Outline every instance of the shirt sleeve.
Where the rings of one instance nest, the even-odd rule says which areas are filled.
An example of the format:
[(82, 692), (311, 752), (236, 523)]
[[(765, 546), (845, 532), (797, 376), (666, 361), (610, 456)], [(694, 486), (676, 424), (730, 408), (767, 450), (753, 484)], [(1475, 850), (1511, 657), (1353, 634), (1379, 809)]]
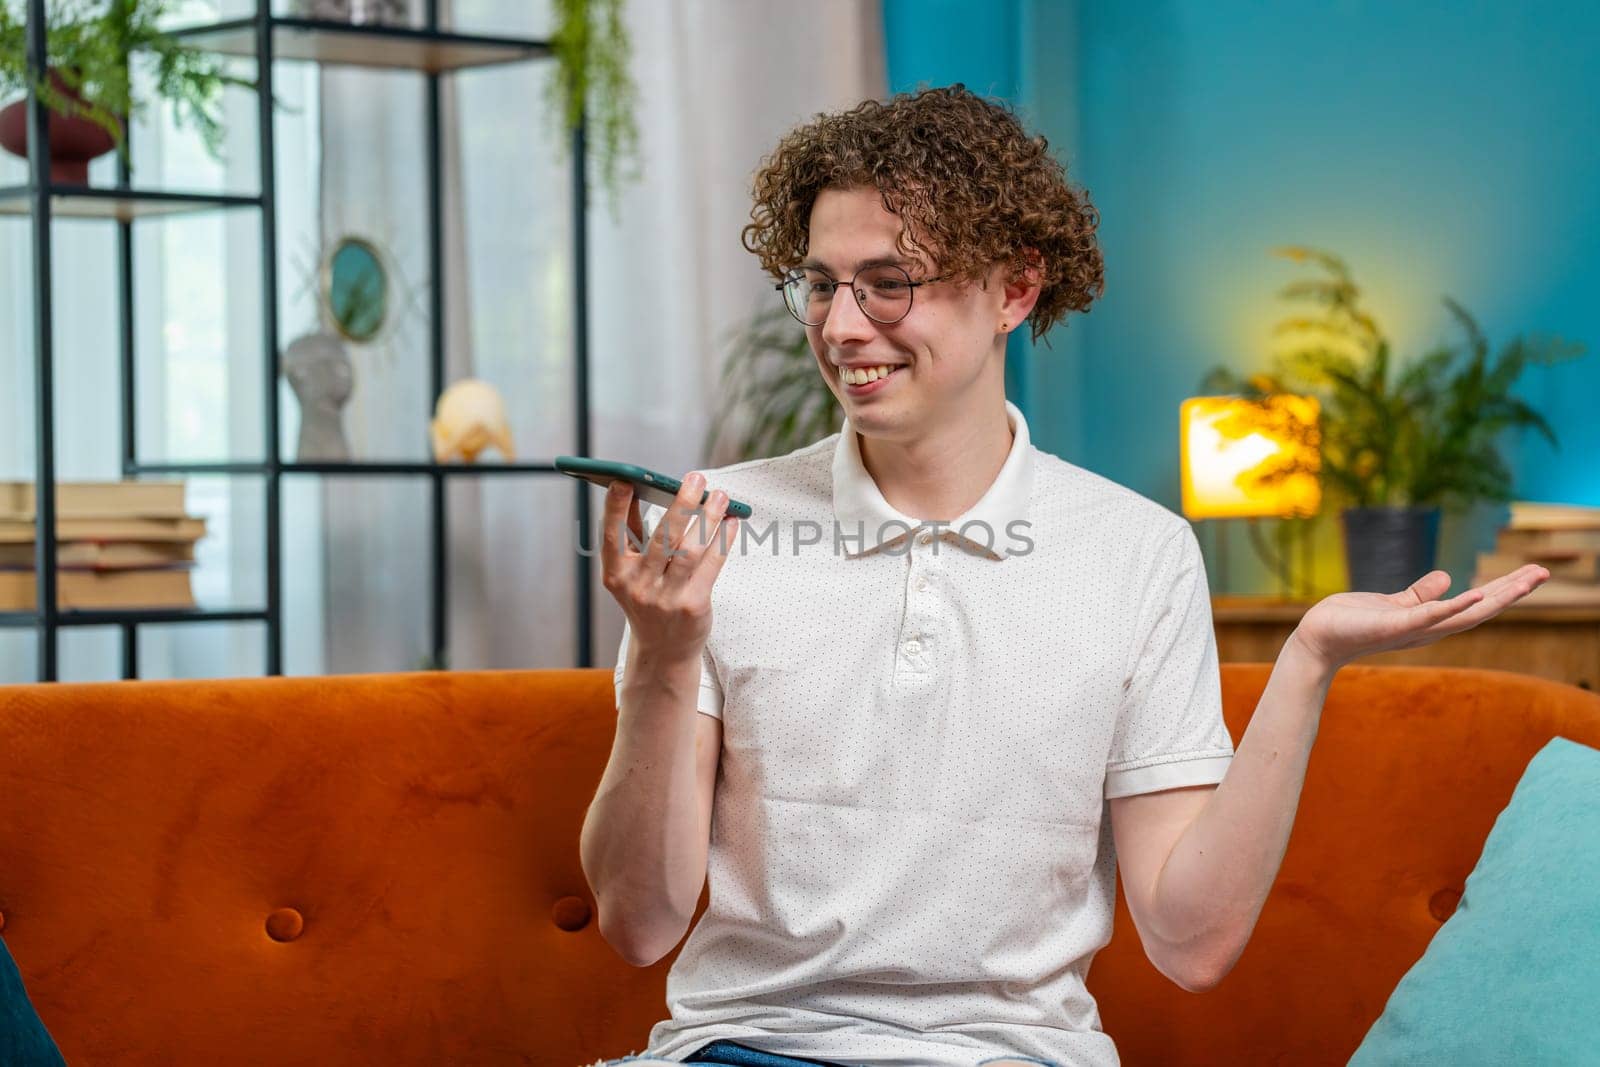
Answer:
[[(701, 660), (702, 669), (697, 700), (697, 710), (720, 720), (723, 700), (720, 686), (717, 682), (714, 661), (708, 648), (702, 651)], [(619, 702), (627, 661), (627, 655), (631, 632), (629, 624), (625, 619), (614, 669), (614, 698)], [(641, 517), (646, 542), (653, 533), (656, 523), (666, 510), (655, 505), (643, 504), (641, 510)]]
[(1140, 608), (1133, 660), (1123, 683), (1123, 692), (1106, 771), (1105, 795), (1108, 799), (1222, 781), (1235, 749), (1223, 718), (1219, 667), (1204, 565), (1192, 528), (1185, 521), (1160, 549)]
[[(697, 710), (720, 720), (723, 700), (721, 690), (716, 678), (713, 662), (709, 650), (703, 650), (701, 658), (702, 669), (697, 700)], [(620, 643), (614, 675), (614, 692), (616, 700), (620, 702), (620, 693), (624, 679), (630, 633), (629, 625), (625, 620)]]

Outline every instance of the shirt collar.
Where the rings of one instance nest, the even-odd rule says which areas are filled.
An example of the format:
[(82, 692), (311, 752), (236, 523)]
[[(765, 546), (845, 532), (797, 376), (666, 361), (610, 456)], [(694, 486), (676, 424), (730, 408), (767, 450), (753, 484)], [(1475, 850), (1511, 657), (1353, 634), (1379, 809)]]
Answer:
[[(1004, 405), (1014, 437), (1008, 456), (993, 483), (978, 501), (959, 517), (941, 525), (940, 537), (963, 542), (989, 558), (1002, 559), (1019, 551), (1018, 540), (1008, 529), (1009, 523), (1027, 518), (1033, 471), (1033, 458), (1027, 425), (1020, 410), (1009, 399)], [(834, 513), (845, 555), (852, 558), (903, 540), (911, 531), (930, 524), (904, 515), (889, 505), (862, 462), (858, 435), (846, 417), (836, 444), (832, 465)], [(859, 529), (863, 535), (859, 542), (853, 539)]]

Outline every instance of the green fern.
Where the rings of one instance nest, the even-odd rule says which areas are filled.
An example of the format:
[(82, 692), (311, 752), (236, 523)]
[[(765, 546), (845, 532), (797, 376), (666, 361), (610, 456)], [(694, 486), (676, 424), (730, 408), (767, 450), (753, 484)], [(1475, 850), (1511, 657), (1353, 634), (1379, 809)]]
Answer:
[(159, 27), (176, 6), (173, 0), (53, 0), (47, 5), (46, 28), (47, 66), (82, 102), (59, 91), (49, 78), (30, 78), (27, 63), (27, 34), (23, 0), (0, 0), (0, 98), (32, 87), (51, 112), (90, 120), (107, 131), (127, 159), (122, 120), (142, 110), (142, 103), (134, 98), (128, 72), (129, 55), (144, 52), (154, 56), (157, 94), (171, 103), (177, 123), (195, 128), (212, 158), (221, 158), (225, 132), (221, 112), (221, 92), (228, 84), (255, 90), (257, 82), (230, 75), (220, 59), (183, 44)]
[[(1258, 402), (1218, 428), (1230, 434), (1258, 429), (1280, 434), (1269, 398), (1280, 393), (1315, 395), (1319, 401), (1320, 474), (1326, 489), (1343, 504), (1363, 507), (1422, 505), (1461, 507), (1478, 500), (1506, 501), (1512, 497), (1513, 475), (1496, 445), (1503, 431), (1532, 429), (1558, 447), (1555, 433), (1544, 417), (1510, 392), (1528, 364), (1547, 365), (1584, 355), (1583, 344), (1557, 337), (1522, 335), (1509, 340), (1496, 354), (1474, 316), (1448, 296), (1445, 305), (1463, 339), (1441, 345), (1397, 367), (1389, 343), (1375, 319), (1361, 306), (1361, 292), (1342, 259), (1326, 251), (1292, 246), (1274, 252), (1329, 275), (1290, 283), (1279, 292), (1283, 300), (1315, 306), (1314, 313), (1296, 313), (1279, 322), (1273, 331), (1286, 342), (1268, 372), (1242, 376), (1226, 367), (1214, 367), (1201, 382), (1203, 392), (1235, 394)], [(1264, 485), (1309, 472), (1281, 461), (1248, 473), (1251, 479)]]

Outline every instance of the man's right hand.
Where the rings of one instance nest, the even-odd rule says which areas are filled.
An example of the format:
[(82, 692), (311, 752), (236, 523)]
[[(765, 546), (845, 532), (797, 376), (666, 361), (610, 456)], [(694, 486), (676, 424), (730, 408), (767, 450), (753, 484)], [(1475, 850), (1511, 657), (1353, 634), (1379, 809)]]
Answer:
[[(680, 661), (698, 661), (712, 627), (711, 591), (737, 533), (738, 518), (725, 515), (729, 495), (720, 489), (712, 492), (703, 509), (698, 505), (706, 484), (702, 474), (690, 472), (675, 499), (659, 521), (643, 551), (636, 547), (645, 541), (638, 501), (629, 482), (613, 481), (607, 493), (603, 518), (602, 583), (618, 602), (628, 620), (640, 653)], [(624, 526), (633, 533), (631, 540), (623, 534)], [(692, 532), (688, 526), (699, 515)]]
[(703, 669), (701, 659), (712, 625), (711, 592), (737, 530), (737, 519), (725, 516), (727, 493), (713, 493), (701, 511), (704, 477), (692, 472), (646, 542), (638, 500), (627, 482), (612, 485), (605, 504), (602, 555), (605, 587), (621, 605), (631, 629), (626, 669), (617, 693), (618, 720), (612, 753), (580, 834), (580, 860), (599, 907), (600, 934), (633, 966), (647, 966), (662, 958), (680, 941), (691, 920), (706, 881), (712, 804), (721, 748), (721, 722), (712, 714), (696, 714)]

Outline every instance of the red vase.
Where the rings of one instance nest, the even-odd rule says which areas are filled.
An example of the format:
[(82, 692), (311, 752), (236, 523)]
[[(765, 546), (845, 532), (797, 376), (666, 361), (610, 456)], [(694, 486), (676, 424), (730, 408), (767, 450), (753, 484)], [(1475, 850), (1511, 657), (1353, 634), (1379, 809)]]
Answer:
[[(102, 126), (81, 116), (65, 116), (52, 109), (48, 125), (50, 179), (53, 184), (88, 185), (88, 163), (115, 147), (116, 142)], [(0, 109), (0, 146), (15, 155), (28, 158), (27, 101), (25, 97)], [(51, 85), (62, 95), (81, 102), (82, 98), (62, 82), (55, 71), (50, 71)]]

